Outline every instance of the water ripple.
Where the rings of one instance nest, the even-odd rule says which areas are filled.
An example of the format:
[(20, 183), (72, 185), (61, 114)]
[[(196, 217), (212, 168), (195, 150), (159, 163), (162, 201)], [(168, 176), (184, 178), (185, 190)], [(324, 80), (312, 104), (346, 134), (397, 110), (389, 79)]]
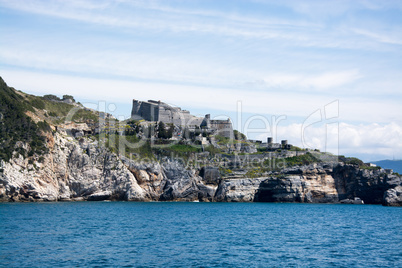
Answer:
[(50, 203), (0, 204), (0, 266), (5, 267), (88, 267), (224, 267), (326, 267), (330, 266), (343, 267), (402, 267), (402, 209), (377, 206), (353, 206), (314, 204), (214, 203), (183, 203), (78, 202), (74, 203)]

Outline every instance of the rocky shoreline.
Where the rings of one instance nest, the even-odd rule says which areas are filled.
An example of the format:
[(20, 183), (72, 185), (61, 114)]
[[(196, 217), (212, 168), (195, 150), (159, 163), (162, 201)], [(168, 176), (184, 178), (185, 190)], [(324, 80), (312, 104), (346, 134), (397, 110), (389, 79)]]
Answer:
[(162, 162), (140, 162), (120, 157), (90, 139), (84, 138), (79, 141), (63, 134), (56, 132), (46, 136), (49, 152), (36, 161), (29, 161), (20, 155), (11, 159), (8, 163), (1, 162), (0, 185), (0, 201), (5, 202), (72, 201), (91, 201), (114, 200), (139, 201), (190, 201), (213, 202), (274, 202), (380, 204), (387, 206), (402, 206), (402, 177), (382, 169), (369, 170), (341, 163), (320, 163), (286, 168), (278, 172), (273, 172), (264, 177), (254, 178), (221, 178), (213, 172), (204, 172), (209, 169), (205, 166), (203, 171), (186, 168), (179, 161), (167, 159)]

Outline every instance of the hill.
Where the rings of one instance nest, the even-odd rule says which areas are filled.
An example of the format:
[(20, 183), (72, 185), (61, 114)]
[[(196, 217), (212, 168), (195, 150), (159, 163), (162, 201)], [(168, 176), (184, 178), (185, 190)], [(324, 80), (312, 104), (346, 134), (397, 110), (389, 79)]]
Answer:
[(401, 174), (402, 174), (402, 160), (379, 160), (381, 161), (376, 161), (370, 162), (375, 164), (378, 166), (380, 166), (385, 169), (393, 169), (393, 171), (398, 173)]
[(0, 76), (0, 160), (8, 161), (14, 156), (21, 154), (24, 158), (42, 155), (48, 151), (47, 144), (47, 138), (51, 132), (56, 130), (56, 126), (66, 122), (81, 123), (97, 123), (99, 115), (96, 111), (87, 108), (76, 102), (72, 96), (66, 95), (61, 99), (53, 95), (46, 95), (42, 97), (31, 95), (17, 90), (7, 85)]

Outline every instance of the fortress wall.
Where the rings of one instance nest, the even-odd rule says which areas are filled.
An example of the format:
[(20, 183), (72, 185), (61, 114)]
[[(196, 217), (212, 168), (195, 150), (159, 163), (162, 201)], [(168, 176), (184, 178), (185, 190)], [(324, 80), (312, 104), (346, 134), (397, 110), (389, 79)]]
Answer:
[(212, 129), (216, 129), (218, 132), (217, 134), (225, 137), (232, 138), (233, 138), (233, 131), (232, 122), (231, 124), (230, 120), (211, 120), (210, 122), (210, 126)]
[(161, 106), (159, 106), (159, 116), (158, 114), (159, 121), (160, 121), (166, 124), (169, 123), (173, 123), (173, 113), (171, 109), (166, 109), (165, 107)]
[(133, 105), (131, 115), (132, 117), (137, 116), (141, 115), (140, 114), (141, 102), (137, 101), (138, 100), (133, 100)]
[(193, 117), (188, 119), (190, 120), (187, 121), (187, 124), (193, 126), (193, 125), (200, 126), (204, 119), (205, 118), (199, 117), (191, 116)]
[(140, 109), (140, 116), (144, 119), (148, 121), (158, 121), (159, 119), (159, 108), (157, 105), (146, 102), (143, 102)]
[(165, 103), (158, 101), (149, 100), (148, 102), (144, 102), (133, 100), (132, 115), (131, 113), (133, 119), (143, 119), (149, 121), (155, 121), (162, 122), (166, 124), (172, 124), (182, 126), (188, 126), (192, 128), (196, 126), (202, 126), (208, 129), (218, 131), (218, 135), (226, 137), (233, 138), (233, 131), (232, 124), (230, 120), (210, 120), (210, 115), (208, 114), (204, 117), (198, 117), (191, 115), (189, 111), (185, 110), (182, 110), (178, 107), (172, 107)]

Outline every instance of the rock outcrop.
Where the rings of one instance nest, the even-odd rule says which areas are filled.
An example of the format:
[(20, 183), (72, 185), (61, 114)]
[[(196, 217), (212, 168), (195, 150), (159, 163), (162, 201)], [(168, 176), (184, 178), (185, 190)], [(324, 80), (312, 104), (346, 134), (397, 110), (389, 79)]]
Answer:
[(402, 206), (402, 186), (397, 186), (397, 187), (387, 190), (384, 194), (383, 205), (388, 206)]
[(189, 170), (177, 161), (165, 161), (162, 165), (157, 162), (145, 163), (131, 160), (123, 157), (119, 157), (103, 147), (98, 146), (97, 142), (82, 138), (78, 141), (62, 134), (57, 133), (48, 137), (48, 144), (51, 152), (43, 156), (42, 163), (38, 161), (32, 163), (21, 156), (14, 157), (7, 163), (2, 163), (2, 173), (0, 173), (0, 199), (4, 201), (60, 201), (81, 200), (80, 198), (90, 201), (113, 200), (144, 201), (213, 201), (217, 185), (204, 184), (202, 178), (195, 174), (194, 170)]
[(373, 169), (375, 170), (361, 169), (352, 165), (345, 165), (341, 163), (334, 167), (332, 174), (335, 180), (338, 193), (340, 200), (345, 199), (354, 199), (355, 197), (359, 197), (363, 200), (365, 204), (379, 204), (383, 203), (384, 193), (391, 189), (402, 185), (402, 180), (400, 176), (392, 174), (383, 169)]
[(242, 179), (230, 179), (222, 180), (217, 190), (215, 198), (217, 201), (240, 202), (286, 202), (319, 203), (380, 204), (395, 206), (401, 205), (402, 194), (401, 177), (396, 175), (388, 174), (385, 170), (381, 169), (372, 170), (362, 169), (352, 165), (345, 165), (342, 163), (324, 163), (298, 167), (292, 167), (272, 174), (266, 178)]
[(262, 180), (267, 178), (254, 178), (252, 179), (246, 178), (244, 179), (228, 179), (221, 181), (216, 192), (216, 201), (227, 202), (250, 202), (254, 201), (257, 192), (260, 186)]
[(20, 201), (33, 201), (37, 200), (52, 201), (61, 200), (65, 201), (80, 197), (90, 200), (117, 199), (134, 200), (143, 200), (145, 195), (144, 191), (138, 184), (134, 176), (114, 153), (110, 153), (107, 149), (97, 146), (97, 142), (91, 142), (83, 139), (79, 142), (71, 138), (58, 134), (48, 136), (48, 143), (50, 152), (37, 161), (33, 162), (25, 159), (20, 156), (14, 157), (7, 163), (2, 163), (3, 171), (0, 176), (0, 195), (3, 200)]

